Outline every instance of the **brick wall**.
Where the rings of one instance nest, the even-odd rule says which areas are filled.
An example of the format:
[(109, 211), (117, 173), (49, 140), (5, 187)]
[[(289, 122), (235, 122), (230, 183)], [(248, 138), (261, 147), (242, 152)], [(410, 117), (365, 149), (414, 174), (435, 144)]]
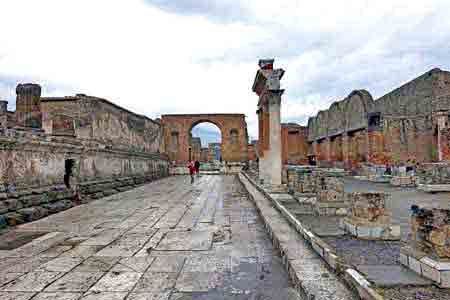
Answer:
[(307, 135), (307, 128), (296, 124), (282, 124), (281, 128), (282, 150), (282, 158), (283, 164), (307, 164), (308, 160), (307, 156), (308, 152)]

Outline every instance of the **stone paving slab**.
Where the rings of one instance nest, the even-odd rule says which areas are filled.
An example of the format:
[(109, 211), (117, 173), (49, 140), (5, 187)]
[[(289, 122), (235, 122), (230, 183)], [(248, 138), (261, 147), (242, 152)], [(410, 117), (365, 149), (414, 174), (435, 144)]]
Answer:
[(40, 266), (40, 267), (36, 269), (36, 271), (49, 272), (68, 272), (76, 266), (80, 264), (84, 259), (83, 258), (75, 257), (62, 257), (60, 258), (56, 258)]
[(28, 300), (32, 298), (36, 293), (22, 292), (1, 292), (0, 290), (0, 299), (5, 300)]
[[(176, 287), (180, 287), (183, 298), (200, 297), (204, 299), (286, 299), (291, 284), (279, 258), (274, 250), (256, 209), (245, 191), (234, 176), (202, 176), (192, 186), (187, 177), (167, 178), (129, 191), (100, 199), (25, 225), (20, 230), (44, 230), (54, 231), (14, 250), (2, 251), (0, 259), (0, 299), (72, 299), (82, 295), (82, 300), (123, 299), (169, 299), (175, 297)], [(294, 246), (285, 250), (294, 253)], [(202, 292), (187, 292), (197, 290)]]
[[(124, 271), (133, 272), (142, 272), (140, 273), (146, 272), (150, 265), (154, 266), (153, 265), (153, 263), (156, 258), (154, 257), (148, 256), (144, 256), (146, 257), (129, 257), (123, 258), (110, 270), (113, 272), (126, 272)], [(171, 262), (173, 261), (172, 259)]]
[(168, 232), (161, 242), (156, 246), (156, 250), (174, 251), (189, 250), (210, 250), (212, 243), (212, 233), (208, 231), (186, 231), (184, 232)]
[(21, 292), (38, 292), (44, 289), (48, 285), (60, 277), (64, 273), (56, 272), (30, 272), (16, 279), (11, 282), (0, 288), (0, 290), (4, 291)]
[(2, 286), (25, 274), (26, 273), (0, 273), (0, 286)]
[(37, 296), (32, 299), (35, 300), (62, 300), (60, 299), (67, 300), (79, 300), (82, 295), (82, 293), (72, 293), (54, 292), (42, 292), (37, 295)]
[(67, 274), (46, 288), (45, 291), (50, 292), (85, 292), (102, 277), (106, 273), (100, 272), (72, 272)]
[(372, 282), (377, 286), (389, 287), (398, 286), (404, 286), (408, 285), (419, 286), (430, 286), (432, 282), (423, 277), (422, 277), (400, 265), (358, 265), (357, 270), (364, 274), (368, 280)]
[(136, 292), (163, 292), (173, 288), (177, 279), (178, 273), (168, 273), (160, 272), (156, 273), (150, 272), (146, 272), (141, 278), (133, 291)]
[(171, 292), (162, 292), (160, 293), (132, 293), (128, 296), (127, 300), (172, 300), (173, 298), (173, 294), (171, 298)]
[(132, 290), (143, 274), (143, 273), (123, 271), (111, 271), (104, 275), (89, 291), (108, 292), (129, 292)]
[(81, 299), (84, 300), (124, 300), (128, 294), (128, 292), (103, 292), (91, 291), (84, 294), (83, 295)]
[(73, 269), (73, 272), (107, 272), (122, 258), (118, 257), (90, 257)]
[(178, 279), (175, 287), (178, 291), (183, 292), (207, 292), (211, 288), (213, 288), (212, 283), (210, 281), (213, 277), (212, 273), (202, 272), (183, 272)]
[(78, 257), (87, 258), (94, 255), (96, 253), (101, 250), (103, 246), (87, 246), (77, 245), (72, 248), (72, 249), (62, 253), (59, 257)]
[(148, 270), (150, 272), (159, 272), (176, 273), (180, 272), (184, 265), (185, 261), (185, 257), (180, 255), (171, 255), (169, 256), (165, 256), (155, 257), (153, 262)]

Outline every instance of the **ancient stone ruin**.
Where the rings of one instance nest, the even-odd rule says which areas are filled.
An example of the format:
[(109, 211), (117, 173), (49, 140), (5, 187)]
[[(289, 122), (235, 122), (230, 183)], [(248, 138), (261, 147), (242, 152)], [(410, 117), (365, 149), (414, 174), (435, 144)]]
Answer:
[(259, 60), (259, 69), (256, 74), (252, 89), (259, 97), (257, 113), (259, 125), (258, 129), (259, 133), (258, 149), (259, 155), (259, 178), (264, 184), (274, 186), (280, 186), (282, 182), (281, 174), (282, 172), (282, 166), (281, 155), (282, 151), (281, 132), (281, 120), (280, 116), (281, 98), (284, 91), (280, 85), (280, 81), (284, 74), (284, 69), (273, 69), (274, 59)]
[(291, 194), (296, 198), (298, 202), (305, 206), (310, 206), (310, 209), (305, 209), (305, 213), (312, 213), (317, 215), (338, 216), (345, 216), (349, 213), (348, 204), (344, 190), (344, 184), (341, 177), (344, 175), (341, 170), (324, 169), (313, 167), (288, 167), (285, 173), (286, 175), (285, 181)]
[(422, 208), (415, 205), (412, 207), (411, 224), (411, 231), (410, 238), (407, 245), (401, 249), (400, 262), (405, 266), (411, 269), (415, 272), (439, 284), (441, 287), (450, 288), (450, 209), (438, 209)]
[(421, 164), (417, 170), (417, 174), (418, 188), (426, 192), (441, 192), (450, 191), (450, 164), (446, 162), (440, 163), (427, 163)]
[(104, 99), (84, 95), (56, 98), (41, 98), (41, 87), (36, 84), (19, 84), (17, 88), (17, 112), (7, 112), (6, 103), (2, 100), (0, 110), (0, 227), (32, 221), (66, 209), (84, 202), (113, 194), (168, 175), (168, 159), (162, 152), (162, 128), (160, 124), (148, 118), (128, 111)]
[(391, 224), (391, 216), (386, 207), (386, 198), (389, 196), (384, 193), (372, 192), (356, 192), (352, 193), (348, 193), (347, 197), (350, 204), (351, 211), (350, 216), (343, 219), (342, 226), (347, 232), (356, 237), (362, 239), (387, 240), (396, 240), (400, 239), (400, 226)]

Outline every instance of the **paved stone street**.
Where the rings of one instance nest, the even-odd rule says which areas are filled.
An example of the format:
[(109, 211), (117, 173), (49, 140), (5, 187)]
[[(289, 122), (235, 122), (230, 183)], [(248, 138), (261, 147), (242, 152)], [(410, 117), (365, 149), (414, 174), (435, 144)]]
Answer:
[[(132, 300), (155, 299), (298, 299), (290, 296), (292, 292), (288, 278), (279, 258), (274, 251), (254, 206), (234, 176), (203, 176), (192, 186), (187, 176), (176, 176), (157, 181), (129, 191), (101, 199), (19, 227), (16, 233), (25, 232), (49, 232), (45, 235), (27, 235), (34, 238), (16, 249), (0, 251), (0, 299), (32, 300), (53, 299), (128, 299)], [(15, 233), (9, 233), (10, 239)]]

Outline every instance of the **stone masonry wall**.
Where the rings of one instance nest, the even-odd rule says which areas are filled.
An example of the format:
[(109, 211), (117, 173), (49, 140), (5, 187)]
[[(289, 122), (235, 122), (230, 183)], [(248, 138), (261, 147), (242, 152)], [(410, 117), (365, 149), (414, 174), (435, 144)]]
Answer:
[[(74, 97), (50, 98), (42, 98), (41, 103), (41, 107), (43, 114), (43, 127), (46, 133), (53, 134), (64, 134), (65, 131), (70, 136), (72, 131), (74, 136), (81, 139), (88, 139), (95, 140), (110, 147), (126, 149), (134, 148), (137, 151), (149, 152), (153, 153), (162, 152), (162, 141), (163, 137), (162, 132), (161, 125), (154, 121), (144, 116), (133, 113), (114, 104), (104, 99), (82, 95), (78, 95)], [(62, 118), (66, 123), (60, 124)]]
[(441, 161), (450, 161), (449, 130), (450, 123), (448, 115), (450, 111), (450, 72), (437, 69), (433, 69), (390, 92), (375, 101), (367, 91), (361, 90), (352, 92), (349, 96), (341, 101), (335, 102), (326, 110), (320, 112), (308, 120), (308, 141), (311, 146), (310, 155), (314, 155), (320, 166), (322, 161), (326, 161), (327, 165), (341, 163), (341, 152), (345, 167), (357, 168), (362, 161), (374, 164), (399, 164), (411, 161), (424, 162)]
[(420, 164), (416, 170), (419, 181), (422, 184), (450, 184), (450, 163), (423, 163), (425, 164)]
[[(108, 148), (98, 142), (58, 136), (54, 136), (26, 131), (18, 131), (11, 129), (0, 129), (0, 227), (36, 220), (51, 213), (55, 213), (86, 201), (109, 195), (132, 188), (137, 185), (168, 175), (168, 162), (166, 156), (130, 150), (114, 149)], [(66, 164), (69, 160), (73, 161), (72, 171), (66, 183), (65, 178), (68, 173)]]

